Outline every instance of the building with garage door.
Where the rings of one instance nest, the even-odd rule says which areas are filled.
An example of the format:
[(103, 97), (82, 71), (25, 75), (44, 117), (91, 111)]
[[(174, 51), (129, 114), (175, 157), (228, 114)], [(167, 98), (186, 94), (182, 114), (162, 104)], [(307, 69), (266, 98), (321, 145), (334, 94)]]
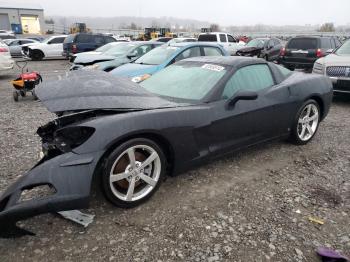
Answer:
[(0, 30), (11, 30), (18, 34), (40, 34), (44, 29), (44, 16), (43, 9), (40, 5), (34, 4), (24, 3), (2, 2), (0, 0)]

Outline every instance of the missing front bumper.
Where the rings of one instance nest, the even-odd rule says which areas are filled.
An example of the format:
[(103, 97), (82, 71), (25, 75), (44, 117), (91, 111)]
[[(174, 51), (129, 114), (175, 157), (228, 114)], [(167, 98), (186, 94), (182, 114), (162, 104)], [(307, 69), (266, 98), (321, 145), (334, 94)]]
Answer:
[[(0, 237), (14, 237), (30, 233), (16, 227), (16, 222), (44, 213), (55, 212), (69, 210), (80, 209), (88, 207), (92, 179), (98, 160), (103, 153), (96, 153), (80, 155), (72, 153), (67, 153), (45, 161), (41, 162), (11, 185), (7, 189), (0, 197)], [(47, 185), (54, 188), (54, 194), (32, 199), (21, 201), (21, 197), (24, 191), (43, 185)]]

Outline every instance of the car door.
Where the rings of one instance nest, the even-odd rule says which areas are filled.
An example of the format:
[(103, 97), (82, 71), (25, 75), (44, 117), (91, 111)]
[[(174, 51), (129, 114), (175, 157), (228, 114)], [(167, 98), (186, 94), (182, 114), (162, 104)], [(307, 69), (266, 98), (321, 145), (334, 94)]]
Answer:
[(47, 46), (44, 51), (46, 56), (49, 57), (53, 57), (62, 56), (63, 48), (63, 43), (65, 39), (65, 37), (58, 37), (51, 39), (47, 44)]
[[(272, 72), (267, 64), (257, 64), (243, 67), (237, 70), (224, 86), (220, 101), (216, 102), (212, 104), (213, 119), (210, 129), (209, 149), (212, 154), (223, 153), (228, 151), (266, 140), (279, 135), (280, 130), (276, 127), (278, 116), (275, 120), (275, 115), (279, 111), (275, 109), (279, 101), (274, 97), (279, 97), (284, 95), (285, 90), (280, 90), (274, 89), (275, 85), (275, 81)], [(227, 103), (228, 99), (238, 94), (241, 91), (255, 91), (258, 95), (257, 99), (253, 100), (239, 100), (233, 107), (227, 107)]]

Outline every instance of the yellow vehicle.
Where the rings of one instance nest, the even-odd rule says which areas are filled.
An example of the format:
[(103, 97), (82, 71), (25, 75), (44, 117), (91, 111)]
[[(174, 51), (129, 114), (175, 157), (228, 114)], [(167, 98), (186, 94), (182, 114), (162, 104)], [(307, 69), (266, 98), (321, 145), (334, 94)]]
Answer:
[(138, 40), (149, 41), (147, 40), (155, 39), (161, 37), (169, 37), (173, 38), (176, 37), (176, 34), (172, 33), (170, 30), (170, 28), (145, 28), (144, 33), (140, 34), (138, 38)]
[(70, 28), (69, 32), (71, 33), (69, 34), (82, 33), (86, 33), (92, 31), (88, 28), (87, 28), (85, 23), (77, 23), (73, 24)]

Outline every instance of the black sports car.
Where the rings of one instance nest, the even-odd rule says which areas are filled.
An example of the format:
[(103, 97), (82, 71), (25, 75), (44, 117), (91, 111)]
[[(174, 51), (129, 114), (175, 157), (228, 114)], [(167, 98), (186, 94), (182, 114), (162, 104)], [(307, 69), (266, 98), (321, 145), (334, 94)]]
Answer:
[(268, 61), (273, 61), (278, 60), (280, 52), (283, 46), (280, 40), (276, 38), (255, 38), (248, 42), (247, 45), (240, 49), (236, 52), (236, 55), (240, 56), (255, 57), (263, 58)]
[[(121, 207), (133, 207), (147, 200), (158, 188), (165, 175), (178, 173), (219, 155), (268, 140), (288, 137), (297, 144), (305, 144), (311, 140), (317, 131), (320, 121), (325, 118), (329, 110), (332, 98), (332, 86), (330, 80), (323, 76), (293, 72), (262, 59), (239, 57), (200, 57), (185, 60), (171, 65), (139, 85), (103, 72), (79, 71), (70, 73), (68, 77), (38, 89), (36, 93), (44, 105), (52, 112), (56, 113), (59, 117), (53, 121), (39, 128), (37, 133), (42, 139), (44, 156), (40, 162), (5, 191), (0, 198), (0, 231), (3, 236), (14, 230), (17, 221), (43, 213), (85, 208), (88, 206), (92, 178), (95, 175), (100, 177), (105, 195), (115, 205)], [(19, 201), (22, 192), (46, 185), (54, 191), (47, 195), (25, 201)]]

